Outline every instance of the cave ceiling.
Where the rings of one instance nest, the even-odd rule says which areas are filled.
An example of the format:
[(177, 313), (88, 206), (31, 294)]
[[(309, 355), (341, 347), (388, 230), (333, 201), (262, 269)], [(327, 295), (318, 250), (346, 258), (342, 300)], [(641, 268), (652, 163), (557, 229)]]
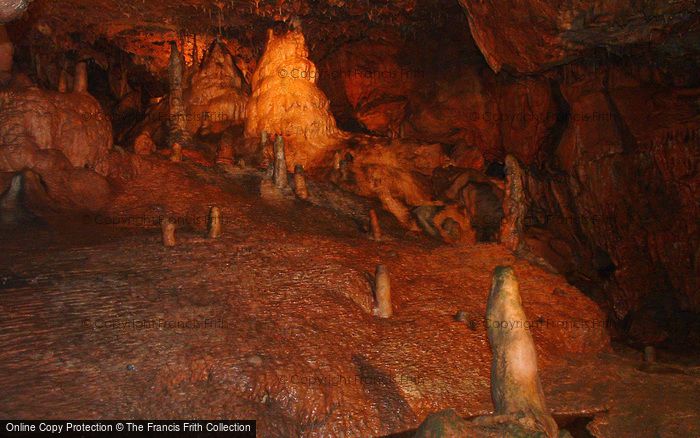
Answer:
[(700, 52), (700, 23), (697, 2), (692, 0), (664, 1), (651, 0), (639, 1), (508, 0), (490, 1), (404, 0), (379, 2), (366, 0), (347, 1), (337, 0), (304, 1), (228, 0), (223, 1), (197, 0), (146, 1), (142, 0), (35, 0), (21, 24), (49, 37), (56, 46), (82, 50), (96, 41), (105, 40), (129, 53), (147, 58), (154, 57), (150, 45), (158, 47), (184, 34), (219, 35), (245, 48), (241, 56), (254, 58), (261, 52), (265, 29), (275, 26), (302, 26), (312, 50), (328, 51), (345, 42), (368, 37), (377, 38), (388, 35), (409, 38), (432, 28), (463, 27), (465, 32), (470, 32), (489, 65), (494, 71), (507, 70), (519, 74), (537, 73), (600, 51), (621, 56), (635, 57), (637, 53), (650, 53), (645, 57), (658, 64), (696, 65)]

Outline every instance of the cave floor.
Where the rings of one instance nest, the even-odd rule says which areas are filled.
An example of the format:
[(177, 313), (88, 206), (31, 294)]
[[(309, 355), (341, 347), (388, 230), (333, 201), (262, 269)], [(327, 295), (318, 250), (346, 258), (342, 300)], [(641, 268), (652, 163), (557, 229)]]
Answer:
[[(0, 418), (257, 418), (260, 436), (382, 436), (405, 433), (417, 427), (428, 414), (451, 407), (466, 418), (490, 412), (489, 378), (491, 357), (483, 317), (494, 266), (512, 263), (519, 278), (525, 310), (531, 319), (548, 405), (562, 423), (584, 419), (596, 437), (700, 436), (700, 368), (677, 365), (643, 366), (637, 356), (612, 351), (604, 334), (604, 317), (595, 304), (561, 278), (515, 257), (499, 245), (449, 246), (401, 231), (382, 215), (387, 238), (379, 242), (369, 240), (357, 222), (337, 212), (298, 201), (262, 201), (256, 192), (256, 180), (247, 173), (234, 175), (189, 164), (175, 165), (153, 158), (135, 179), (120, 183), (115, 201), (100, 215), (44, 215), (44, 223), (0, 231)], [(391, 276), (394, 316), (386, 321), (372, 316), (371, 278), (377, 263), (387, 264)], [(149, 222), (166, 212), (189, 224), (178, 229), (178, 246), (166, 249), (161, 243), (159, 227)], [(216, 241), (203, 238), (204, 218), (211, 204), (223, 208), (224, 235)], [(453, 317), (460, 309), (468, 314), (467, 322), (457, 322)], [(109, 225), (114, 218), (134, 220), (130, 225)]]

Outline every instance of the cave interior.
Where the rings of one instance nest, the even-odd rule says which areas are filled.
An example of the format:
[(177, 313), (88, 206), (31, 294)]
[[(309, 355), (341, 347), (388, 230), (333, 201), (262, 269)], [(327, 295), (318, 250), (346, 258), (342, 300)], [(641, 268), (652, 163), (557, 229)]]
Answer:
[(700, 437), (700, 17), (695, 1), (419, 0), (1, 0), (0, 5), (0, 401), (0, 418), (253, 419), (259, 436), (494, 437), (498, 436), (649, 437)]

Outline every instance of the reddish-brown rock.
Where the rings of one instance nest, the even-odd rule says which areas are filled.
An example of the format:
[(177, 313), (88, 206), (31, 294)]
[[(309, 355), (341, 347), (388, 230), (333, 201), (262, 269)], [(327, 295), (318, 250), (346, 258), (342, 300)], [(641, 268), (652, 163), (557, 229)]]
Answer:
[(7, 171), (20, 170), (26, 167), (32, 168), (31, 151), (19, 152), (22, 148), (56, 149), (62, 152), (74, 167), (95, 168), (105, 157), (112, 146), (112, 135), (111, 124), (97, 101), (87, 93), (60, 93), (31, 87), (22, 89), (8, 89), (2, 93), (2, 109), (0, 113), (0, 170)]

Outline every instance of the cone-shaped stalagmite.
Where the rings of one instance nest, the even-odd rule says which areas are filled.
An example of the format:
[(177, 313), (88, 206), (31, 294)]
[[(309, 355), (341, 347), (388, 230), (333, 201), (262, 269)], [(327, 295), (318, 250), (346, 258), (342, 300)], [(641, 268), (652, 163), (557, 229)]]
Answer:
[(488, 337), (493, 354), (491, 374), (491, 392), (496, 416), (512, 416), (514, 421), (529, 429), (539, 430), (551, 438), (558, 436), (558, 427), (547, 409), (543, 392), (538, 373), (536, 350), (522, 305), (517, 279), (511, 267), (498, 266), (493, 273), (492, 285), (488, 300), (486, 320), (488, 329)]
[(59, 76), (58, 87), (57, 86), (58, 91), (64, 93), (68, 91), (68, 76), (67, 72), (65, 68), (64, 67), (61, 71)]
[(169, 83), (170, 87), (169, 100), (169, 121), (170, 123), (169, 142), (171, 146), (178, 142), (181, 146), (189, 144), (189, 135), (186, 129), (186, 115), (183, 97), (183, 65), (181, 56), (175, 42), (171, 42), (171, 52), (169, 64)]
[(173, 162), (181, 162), (182, 160), (182, 148), (180, 144), (176, 142), (172, 146), (172, 153), (169, 159)]
[(287, 168), (286, 164), (284, 140), (282, 136), (278, 135), (275, 139), (274, 146), (274, 169), (273, 178), (275, 186), (279, 189), (283, 189), (287, 187), (288, 183)]
[(376, 315), (382, 318), (390, 318), (393, 313), (391, 299), (391, 292), (389, 275), (388, 270), (385, 265), (377, 265), (375, 273), (375, 293), (377, 304), (376, 310), (375, 311)]

